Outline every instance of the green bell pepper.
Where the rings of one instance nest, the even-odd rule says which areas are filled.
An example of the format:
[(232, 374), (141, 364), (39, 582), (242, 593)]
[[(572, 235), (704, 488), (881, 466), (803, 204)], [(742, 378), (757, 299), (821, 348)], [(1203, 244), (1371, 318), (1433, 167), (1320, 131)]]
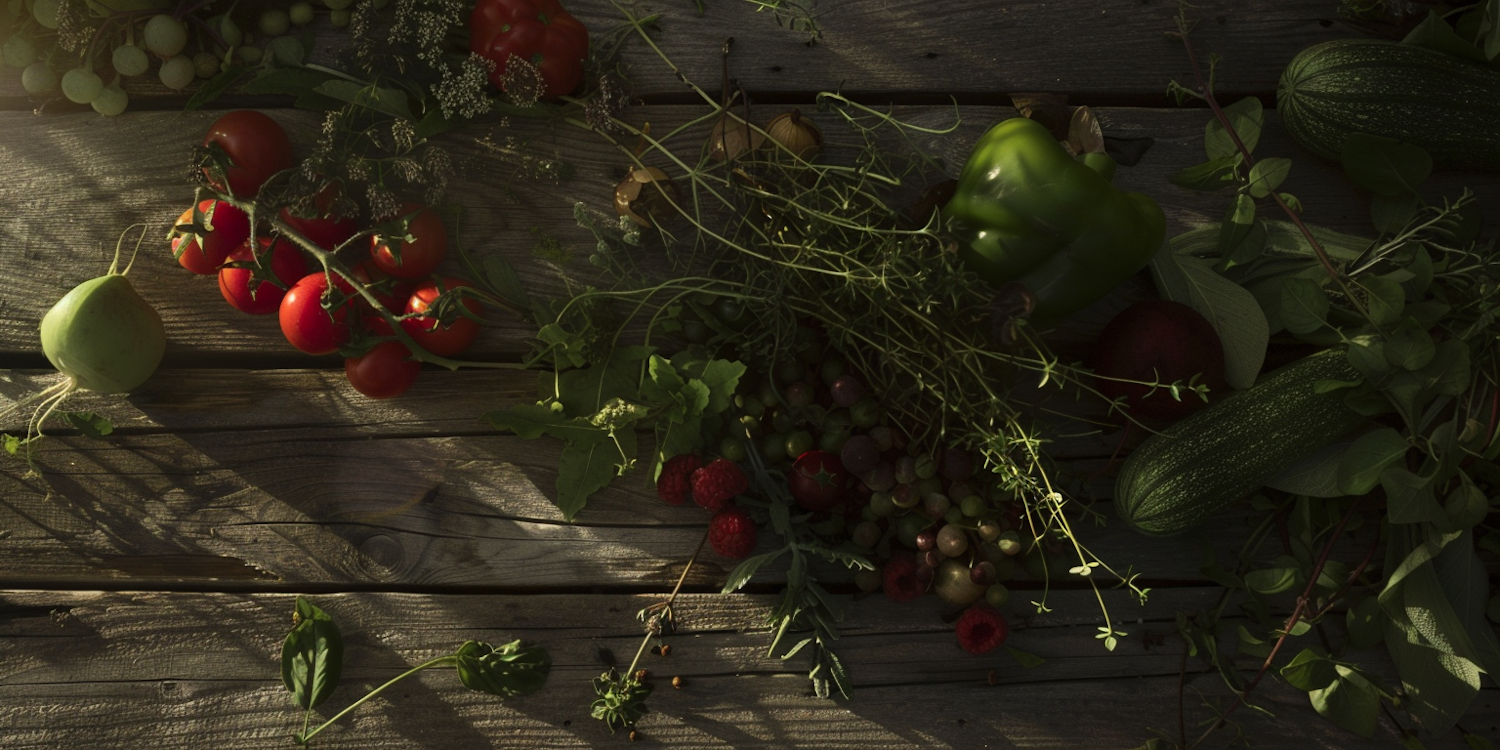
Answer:
[(1045, 320), (1056, 319), (1088, 306), (1145, 266), (1165, 239), (1165, 220), (1161, 208), (1149, 197), (1116, 189), (1110, 182), (1115, 162), (1101, 153), (1074, 159), (1040, 122), (1015, 117), (996, 124), (977, 143), (961, 174), (953, 197), (942, 211), (959, 242), (961, 256), (970, 268), (995, 287), (1013, 281), (1022, 283), (1036, 296), (1035, 317)]

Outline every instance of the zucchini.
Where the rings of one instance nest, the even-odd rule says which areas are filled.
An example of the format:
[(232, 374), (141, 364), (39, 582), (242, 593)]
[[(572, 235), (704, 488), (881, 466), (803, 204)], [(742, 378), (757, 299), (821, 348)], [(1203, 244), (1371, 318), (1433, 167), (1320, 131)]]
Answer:
[(1230, 503), (1256, 490), (1281, 470), (1364, 424), (1365, 418), (1344, 405), (1341, 394), (1318, 394), (1315, 385), (1324, 380), (1354, 381), (1360, 377), (1341, 349), (1329, 349), (1281, 368), (1247, 390), (1232, 395), (1174, 424), (1165, 433), (1152, 436), (1128, 457), (1116, 479), (1115, 504), (1118, 514), (1134, 528), (1151, 536), (1165, 536), (1180, 533), (1200, 523)]
[(1277, 107), (1285, 127), (1300, 145), (1324, 157), (1338, 160), (1345, 137), (1354, 131), (1394, 139), (1423, 147), (1439, 166), (1500, 170), (1500, 67), (1482, 65), (1425, 48), (1371, 39), (1345, 39), (1321, 43), (1299, 53), (1285, 69), (1278, 86)]

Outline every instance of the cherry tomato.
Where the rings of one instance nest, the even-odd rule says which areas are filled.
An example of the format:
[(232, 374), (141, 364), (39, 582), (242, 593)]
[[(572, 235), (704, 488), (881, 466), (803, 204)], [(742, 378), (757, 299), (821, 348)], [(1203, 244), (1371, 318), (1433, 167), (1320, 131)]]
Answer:
[(178, 226), (193, 225), (196, 211), (199, 215), (199, 225), (207, 231), (199, 236), (186, 231), (174, 237), (171, 242), (172, 249), (180, 264), (189, 271), (201, 275), (214, 274), (236, 248), (244, 243), (249, 234), (249, 220), (244, 212), (227, 203), (207, 198), (183, 213), (178, 220)]
[[(221, 292), (230, 305), (241, 311), (252, 314), (269, 314), (277, 312), (286, 290), (268, 281), (261, 280), (252, 292), (251, 285), (253, 268), (226, 266), (219, 270), (218, 279)], [(300, 250), (284, 239), (259, 238), (260, 250), (253, 256), (248, 242), (243, 243), (230, 254), (229, 261), (249, 261), (256, 257), (261, 257), (270, 252), (270, 271), (282, 284), (288, 287), (306, 274), (306, 262)]]
[(371, 255), (373, 263), (391, 277), (413, 280), (423, 278), (432, 273), (445, 257), (447, 237), (441, 218), (435, 211), (418, 203), (404, 203), (399, 210), (399, 215), (403, 217), (415, 213), (407, 223), (407, 234), (413, 240), (403, 242), (400, 237), (390, 237), (377, 234), (371, 236)]
[[(279, 306), (279, 322), (284, 336), (296, 348), (309, 354), (318, 355), (333, 353), (351, 337), (346, 320), (353, 303), (348, 297), (354, 289), (340, 277), (335, 279), (334, 291), (330, 291), (327, 273), (316, 271), (305, 276), (287, 291)], [(325, 302), (336, 305), (331, 313), (324, 306)]]
[(325, 250), (333, 250), (359, 232), (358, 222), (354, 218), (337, 214), (334, 209), (341, 189), (341, 182), (331, 181), (326, 183), (312, 199), (312, 206), (305, 212), (294, 212), (291, 206), (281, 207), (279, 217), (304, 237)]
[(409, 359), (410, 350), (399, 341), (385, 341), (378, 344), (363, 356), (347, 358), (345, 362), (346, 376), (353, 388), (365, 396), (375, 399), (395, 398), (410, 388), (422, 368), (419, 362)]
[[(415, 316), (401, 320), (402, 327), (424, 348), (430, 352), (442, 356), (456, 355), (469, 347), (477, 338), (481, 327), (476, 321), (463, 315), (456, 315), (447, 325), (427, 315), (428, 308), (446, 291), (462, 287), (474, 288), (473, 284), (463, 280), (449, 277), (440, 277), (425, 281), (418, 285), (407, 302), (405, 313)], [(483, 309), (478, 301), (470, 297), (463, 297), (462, 305), (472, 313), (477, 314)]]
[[(223, 177), (227, 179), (229, 192), (241, 198), (253, 198), (267, 179), (279, 172), (291, 167), (293, 163), (291, 143), (286, 133), (274, 119), (256, 110), (235, 110), (222, 116), (212, 124), (202, 143), (205, 148), (218, 147), (227, 158)], [(213, 188), (223, 191), (224, 187), (219, 181), (214, 169), (204, 168)]]

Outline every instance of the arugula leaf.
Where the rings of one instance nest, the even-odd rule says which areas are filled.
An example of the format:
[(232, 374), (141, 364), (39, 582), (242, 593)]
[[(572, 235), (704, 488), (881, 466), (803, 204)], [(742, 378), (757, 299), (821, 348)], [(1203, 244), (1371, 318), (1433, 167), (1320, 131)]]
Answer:
[(82, 435), (96, 439), (101, 438), (112, 433), (114, 429), (112, 421), (107, 418), (92, 412), (68, 412), (63, 415), (70, 425), (79, 430)]
[[(608, 486), (617, 473), (616, 467), (621, 452), (603, 430), (598, 430), (600, 439), (591, 442), (571, 441), (566, 444), (559, 460), (557, 486), (558, 493), (557, 505), (565, 520), (570, 522), (585, 506), (590, 496)], [(635, 434), (629, 431), (623, 431), (615, 436), (628, 456), (634, 454)]]

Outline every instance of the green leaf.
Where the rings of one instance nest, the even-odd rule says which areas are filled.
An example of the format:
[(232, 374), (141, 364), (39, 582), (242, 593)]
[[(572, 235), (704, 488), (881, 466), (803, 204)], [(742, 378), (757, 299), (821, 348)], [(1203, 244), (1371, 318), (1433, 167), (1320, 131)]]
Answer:
[(573, 417), (586, 417), (595, 414), (612, 399), (621, 398), (634, 401), (648, 395), (645, 386), (639, 382), (641, 360), (649, 355), (649, 349), (625, 347), (615, 349), (604, 363), (597, 363), (589, 367), (566, 371), (558, 377), (557, 389), (566, 415)]
[(1457, 396), (1463, 394), (1469, 387), (1471, 372), (1471, 364), (1469, 348), (1462, 340), (1450, 339), (1437, 344), (1434, 359), (1417, 373), (1421, 378), (1423, 386), (1440, 395)]
[(1240, 245), (1250, 234), (1255, 224), (1256, 205), (1253, 199), (1242, 193), (1238, 193), (1220, 225), (1220, 230), (1218, 251), (1221, 256), (1231, 257)]
[(724, 412), (732, 405), (735, 391), (747, 368), (743, 363), (720, 359), (714, 359), (707, 362), (699, 379), (709, 388), (710, 400), (705, 410), (706, 413), (716, 414)]
[(1339, 487), (1346, 495), (1363, 495), (1379, 485), (1382, 471), (1401, 460), (1411, 446), (1395, 429), (1383, 427), (1359, 436), (1344, 455), (1339, 465), (1338, 476)]
[(1210, 264), (1197, 258), (1177, 253), (1179, 236), (1171, 241), (1168, 247), (1157, 253), (1150, 266), (1158, 290), (1164, 298), (1188, 305), (1204, 316), (1213, 326), (1221, 340), (1225, 355), (1225, 379), (1232, 388), (1248, 389), (1254, 382), (1263, 364), (1270, 332), (1267, 320), (1254, 296), (1242, 287), (1214, 272)]
[(703, 381), (696, 379), (690, 379), (683, 384), (681, 392), (688, 416), (701, 416), (709, 406), (711, 399), (711, 390)]
[(496, 648), (487, 643), (467, 640), (455, 653), (455, 663), (461, 683), (469, 689), (502, 697), (513, 697), (535, 692), (543, 687), (550, 671), (551, 661), (549, 653), (540, 646), (524, 646), (519, 639)]
[(342, 666), (343, 648), (340, 631), (331, 617), (303, 597), (299, 596), (295, 600), (294, 617), (295, 625), (283, 642), (281, 657), (281, 669), (283, 682), (298, 707), (308, 709), (315, 707), (327, 699), (337, 686)]
[[(1247, 150), (1253, 152), (1258, 143), (1263, 123), (1263, 110), (1260, 100), (1254, 97), (1247, 97), (1222, 108), (1235, 132)], [(1206, 122), (1204, 142), (1205, 150), (1209, 159), (1214, 160), (1237, 155), (1239, 151), (1229, 134), (1216, 116)]]
[(1448, 517), (1448, 523), (1444, 525), (1450, 529), (1466, 529), (1471, 528), (1482, 522), (1489, 513), (1490, 503), (1484, 492), (1474, 485), (1467, 475), (1463, 475), (1463, 480), (1458, 487), (1449, 492), (1445, 501), (1444, 509)]
[(1373, 648), (1383, 640), (1386, 617), (1381, 609), (1377, 596), (1368, 596), (1347, 610), (1345, 619), (1350, 648), (1358, 650)]
[(416, 119), (410, 111), (407, 94), (399, 89), (379, 87), (334, 79), (319, 84), (313, 89), (315, 93), (391, 116), (410, 121)]
[(1452, 56), (1480, 63), (1488, 62), (1487, 52), (1478, 48), (1458, 34), (1436, 11), (1429, 11), (1428, 17), (1404, 37), (1401, 44), (1426, 48)]
[(1327, 687), (1339, 678), (1333, 662), (1309, 647), (1301, 651), (1288, 663), (1280, 669), (1280, 674), (1289, 684), (1305, 692)]
[(1372, 340), (1364, 343), (1356, 342), (1351, 342), (1346, 349), (1346, 357), (1350, 364), (1368, 380), (1373, 383), (1378, 384), (1384, 381), (1390, 372), (1390, 366), (1384, 354), (1384, 341)]
[(499, 253), (487, 255), (484, 262), (484, 272), (489, 287), (496, 295), (519, 308), (527, 314), (532, 314), (532, 303), (524, 284), (510, 263)]
[(1282, 285), (1280, 315), (1281, 319), (1287, 330), (1295, 334), (1309, 334), (1323, 328), (1330, 306), (1328, 300), (1322, 289), (1317, 283), (1305, 278), (1289, 278)]
[(277, 67), (292, 67), (301, 66), (306, 60), (307, 50), (298, 39), (290, 35), (282, 35), (274, 38), (269, 41), (264, 49), (265, 55), (273, 59)]
[(1278, 157), (1261, 159), (1252, 166), (1249, 176), (1249, 194), (1255, 198), (1265, 198), (1275, 191), (1288, 176), (1292, 163), (1290, 159)]
[(1385, 360), (1393, 366), (1412, 371), (1418, 371), (1428, 366), (1436, 356), (1436, 346), (1430, 334), (1413, 318), (1407, 317), (1402, 322), (1400, 326), (1387, 337), (1384, 349)]
[(1008, 646), (1006, 646), (1006, 651), (1024, 668), (1028, 669), (1040, 666), (1044, 664), (1046, 660), (1036, 655)]
[(241, 89), (241, 93), (291, 96), (295, 97), (311, 94), (323, 83), (330, 81), (332, 77), (328, 74), (303, 68), (282, 68), (269, 71), (247, 82)]
[(1237, 155), (1211, 160), (1201, 164), (1186, 168), (1173, 175), (1170, 180), (1173, 184), (1190, 189), (1202, 191), (1214, 191), (1232, 183), (1235, 177), (1235, 172), (1241, 160)]
[(63, 415), (69, 424), (80, 431), (82, 435), (91, 438), (98, 439), (113, 433), (113, 425), (111, 420), (92, 412), (68, 412)]
[(1340, 466), (1344, 455), (1351, 446), (1352, 442), (1339, 442), (1324, 447), (1285, 468), (1275, 476), (1265, 482), (1266, 486), (1288, 493), (1310, 497), (1326, 498), (1337, 497), (1347, 494), (1340, 489), (1338, 478)]
[(1373, 686), (1355, 670), (1340, 665), (1335, 667), (1338, 677), (1333, 683), (1325, 688), (1312, 690), (1309, 694), (1310, 701), (1318, 713), (1338, 726), (1367, 738), (1373, 736), (1380, 705), (1379, 695)]
[(184, 106), (184, 111), (194, 111), (215, 100), (237, 83), (251, 71), (249, 67), (242, 65), (232, 65), (201, 84), (197, 90)]
[(1303, 205), (1297, 197), (1290, 193), (1281, 193), (1280, 196), (1283, 202), (1295, 213), (1299, 214), (1303, 213), (1304, 209)]
[(1285, 567), (1274, 567), (1253, 570), (1246, 574), (1244, 578), (1246, 585), (1250, 590), (1263, 595), (1269, 595), (1279, 593), (1290, 589), (1296, 584), (1297, 572), (1295, 568)]
[(1360, 187), (1380, 195), (1393, 196), (1416, 193), (1418, 186), (1429, 177), (1433, 167), (1431, 156), (1422, 148), (1387, 138), (1360, 133), (1351, 133), (1345, 138), (1341, 151), (1341, 160), (1345, 173)]
[(786, 550), (782, 549), (747, 558), (736, 566), (729, 575), (720, 593), (727, 594), (738, 590), (750, 580), (761, 567), (784, 554)]
[(1399, 466), (1388, 466), (1380, 474), (1380, 483), (1386, 494), (1388, 520), (1394, 524), (1439, 523), (1447, 519), (1437, 502), (1430, 478), (1423, 478)]
[(1370, 212), (1371, 220), (1377, 232), (1388, 235), (1400, 232), (1415, 216), (1420, 204), (1420, 198), (1414, 193), (1405, 193), (1393, 196), (1377, 194), (1372, 198)]
[(1500, 54), (1500, 0), (1487, 0), (1484, 7), (1484, 14), (1478, 41), (1482, 47), (1485, 58), (1493, 62)]
[[(576, 441), (566, 443), (559, 460), (557, 484), (558, 495), (557, 504), (565, 520), (570, 522), (585, 506), (591, 495), (608, 486), (616, 474), (616, 467), (620, 454), (614, 442), (608, 439), (604, 432), (600, 430), (601, 439), (590, 442)], [(615, 438), (634, 443), (634, 433), (626, 431), (618, 434)]]
[(1382, 328), (1394, 325), (1400, 322), (1405, 305), (1405, 292), (1400, 284), (1383, 278), (1374, 277), (1362, 279), (1359, 284), (1367, 293), (1366, 306), (1371, 322)]
[(1486, 567), (1477, 552), (1473, 531), (1465, 531), (1455, 540), (1446, 546), (1433, 560), (1434, 574), (1452, 610), (1456, 622), (1462, 626), (1474, 650), (1470, 656), (1493, 680), (1500, 680), (1500, 639), (1486, 620), (1487, 597), (1489, 590), (1489, 578)]
[(1436, 735), (1446, 733), (1463, 715), (1480, 689), (1479, 671), (1473, 663), (1443, 652), (1426, 644), (1404, 617), (1399, 620), (1393, 617), (1387, 620), (1384, 642), (1400, 676), (1405, 694), (1405, 706), (1421, 723), (1424, 729)]

